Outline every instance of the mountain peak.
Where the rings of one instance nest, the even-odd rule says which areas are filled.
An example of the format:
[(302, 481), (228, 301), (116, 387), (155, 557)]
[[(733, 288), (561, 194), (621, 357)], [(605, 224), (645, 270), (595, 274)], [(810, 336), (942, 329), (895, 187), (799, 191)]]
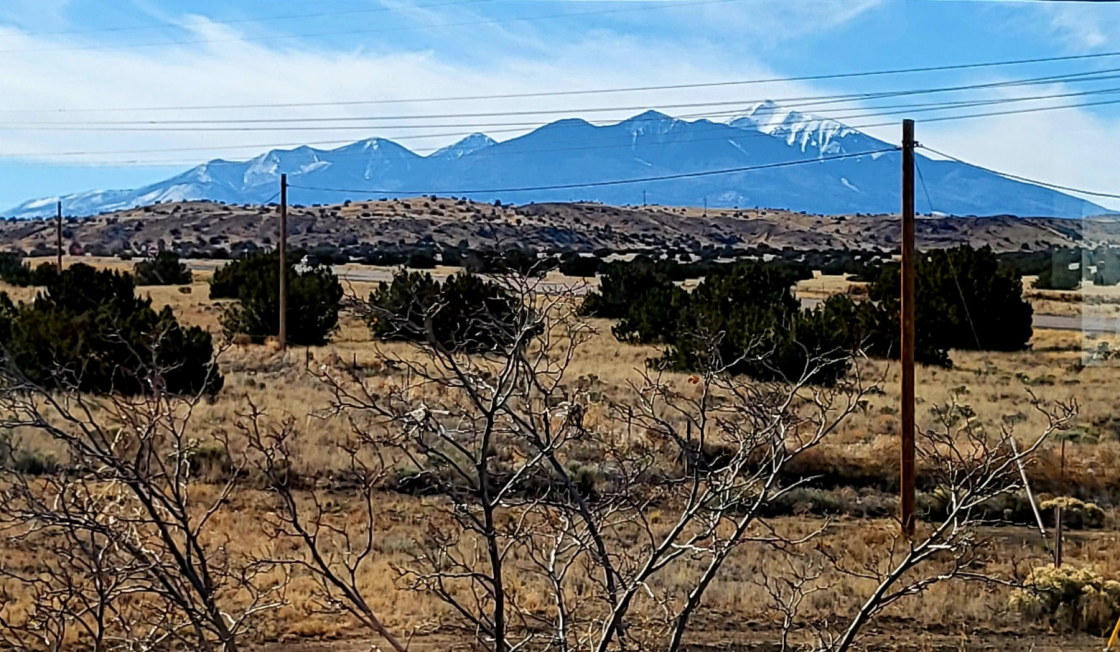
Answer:
[[(883, 213), (897, 210), (900, 171), (897, 158), (883, 154), (828, 160), (832, 154), (881, 151), (887, 144), (833, 120), (797, 112), (772, 102), (756, 103), (728, 124), (677, 119), (657, 111), (647, 111), (608, 126), (597, 126), (575, 117), (557, 121), (500, 143), (476, 133), (432, 155), (422, 157), (392, 140), (372, 138), (329, 150), (304, 147), (266, 152), (250, 160), (215, 160), (139, 189), (81, 193), (61, 198), (69, 215), (90, 215), (166, 201), (208, 200), (239, 204), (268, 202), (275, 197), (280, 173), (295, 177), (305, 186), (296, 197), (304, 204), (344, 201), (347, 195), (313, 187), (359, 187), (395, 195), (405, 193), (446, 194), (448, 188), (524, 188), (516, 192), (495, 190), (457, 191), (478, 200), (571, 201), (578, 198), (620, 205), (633, 202), (647, 190), (660, 205), (696, 205), (707, 200), (714, 208), (743, 205), (776, 206), (822, 214)], [(1064, 194), (949, 161), (927, 161), (922, 164), (939, 212), (961, 215), (1019, 214), (1076, 217), (1107, 213), (1101, 207)], [(820, 158), (819, 164), (781, 169), (698, 176), (696, 172)], [(8, 214), (15, 217), (53, 216), (55, 197), (15, 206)], [(600, 182), (647, 178), (659, 179), (639, 186)], [(485, 156), (471, 155), (485, 147)]]
[(655, 110), (654, 110), (647, 110), (647, 111), (632, 117), (625, 122), (648, 122), (675, 121), (677, 119)]
[(845, 151), (842, 140), (850, 136), (864, 137), (861, 133), (835, 120), (796, 111), (782, 106), (770, 100), (765, 100), (754, 104), (744, 112), (727, 123), (733, 127), (757, 131), (772, 136), (783, 139), (788, 145), (798, 147), (804, 152), (815, 150), (821, 155), (831, 155)]
[(642, 135), (657, 134), (657, 135), (666, 133), (677, 125), (682, 124), (680, 120), (654, 110), (648, 110), (640, 114), (632, 117), (619, 123), (619, 125), (627, 127), (635, 138)]
[(449, 146), (440, 149), (430, 155), (431, 158), (443, 158), (458, 159), (486, 148), (497, 144), (497, 141), (482, 133), (474, 133)]

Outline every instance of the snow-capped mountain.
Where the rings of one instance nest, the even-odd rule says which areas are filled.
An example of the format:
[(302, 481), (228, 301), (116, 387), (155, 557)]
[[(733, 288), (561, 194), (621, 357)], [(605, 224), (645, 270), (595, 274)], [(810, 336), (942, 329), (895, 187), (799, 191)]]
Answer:
[[(726, 122), (678, 119), (652, 110), (611, 125), (597, 126), (578, 119), (563, 119), (502, 143), (478, 133), (424, 157), (388, 139), (372, 138), (329, 151), (307, 147), (267, 152), (247, 161), (213, 160), (165, 181), (134, 190), (96, 191), (62, 197), (67, 215), (89, 215), (159, 202), (205, 199), (230, 203), (264, 203), (276, 197), (281, 173), (294, 185), (288, 197), (293, 204), (336, 203), (351, 199), (419, 194), (453, 194), (481, 201), (528, 202), (591, 200), (612, 204), (635, 204), (645, 199), (654, 204), (724, 207), (771, 207), (825, 214), (896, 213), (900, 205), (900, 159), (893, 146), (834, 120), (806, 114), (763, 101)], [(1106, 209), (1078, 198), (951, 161), (917, 157), (928, 192), (919, 197), (918, 209), (924, 213), (1077, 217), (1107, 213)], [(22, 218), (53, 215), (56, 198), (32, 200), (3, 213)], [(651, 177), (661, 180), (619, 184), (599, 183)], [(348, 192), (311, 190), (307, 187), (352, 189)], [(828, 160), (836, 155), (852, 155), (848, 158)], [(806, 165), (783, 165), (808, 160)]]
[(753, 105), (746, 111), (730, 120), (729, 124), (736, 127), (753, 130), (784, 140), (789, 146), (798, 148), (803, 153), (814, 153), (825, 156), (862, 151), (881, 147), (881, 142), (837, 121), (794, 111), (767, 100)]
[(482, 133), (474, 133), (451, 145), (438, 150), (431, 155), (434, 158), (439, 158), (458, 159), (486, 148), (497, 144), (497, 141)]

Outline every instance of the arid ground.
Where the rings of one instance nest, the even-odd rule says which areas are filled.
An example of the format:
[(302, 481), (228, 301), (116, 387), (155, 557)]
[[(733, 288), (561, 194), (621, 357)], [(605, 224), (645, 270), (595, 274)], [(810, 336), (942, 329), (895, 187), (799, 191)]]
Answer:
[[(1027, 472), (1038, 500), (1066, 494), (1099, 503), (1108, 515), (1105, 528), (1067, 531), (1065, 563), (1092, 567), (1109, 578), (1120, 578), (1120, 537), (1115, 530), (1120, 482), (1120, 370), (1111, 355), (1120, 338), (1072, 331), (1036, 330), (1031, 350), (1013, 353), (953, 352), (953, 369), (918, 369), (918, 425), (934, 427), (933, 406), (955, 402), (969, 405), (985, 428), (1011, 425), (1026, 438), (1046, 427), (1031, 401), (1076, 399), (1080, 407), (1075, 429), (1050, 442)], [(371, 375), (394, 373), (382, 366), (379, 352), (400, 343), (374, 345), (365, 324), (352, 312), (344, 309), (339, 330), (328, 346), (279, 352), (268, 346), (228, 346), (219, 360), (227, 382), (215, 401), (200, 405), (193, 421), (198, 440), (233, 435), (249, 400), (276, 421), (291, 417), (299, 434), (295, 472), (318, 481), (336, 503), (338, 522), (345, 527), (351, 495), (331, 484), (348, 461), (339, 444), (349, 436), (349, 426), (342, 419), (322, 417), (330, 395), (316, 376), (324, 367), (359, 367)], [(825, 512), (834, 520), (822, 544), (844, 550), (851, 559), (874, 560), (897, 527), (892, 489), (898, 460), (898, 370), (895, 364), (866, 361), (863, 373), (882, 378), (882, 388), (813, 455), (810, 463), (842, 480), (834, 488), (812, 497), (795, 513), (773, 519), (789, 532), (809, 531), (825, 523)], [(957, 582), (894, 604), (872, 626), (865, 644), (876, 649), (936, 650), (1011, 649), (1088, 649), (1102, 644), (1095, 635), (1050, 630), (1044, 623), (1025, 621), (1009, 604), (1008, 588)], [(415, 650), (469, 649), (470, 636), (457, 629), (447, 607), (431, 596), (404, 590), (398, 571), (423, 542), (425, 523), (439, 513), (431, 508), (433, 498), (386, 491), (376, 503), (374, 557), (359, 579), (371, 603), (392, 630), (412, 635)], [(733, 556), (706, 598), (693, 646), (721, 650), (774, 642), (775, 615), (764, 607), (764, 589), (752, 578), (776, 560), (764, 549), (745, 547)], [(262, 614), (253, 641), (271, 650), (307, 652), (369, 649), (371, 635), (346, 616), (322, 614), (311, 600), (306, 581), (296, 577), (282, 607)], [(611, 335), (609, 322), (591, 321), (597, 332), (573, 361), (569, 374), (615, 400), (623, 400), (653, 349), (619, 343)], [(237, 492), (231, 508), (216, 516), (214, 537), (224, 537), (233, 552), (247, 555), (270, 544), (262, 523), (272, 508), (268, 492), (259, 488)], [(1010, 524), (984, 532), (995, 542), (982, 570), (1015, 578), (1049, 561), (1049, 554), (1036, 527)], [(198, 273), (192, 286), (139, 288), (158, 305), (170, 305), (182, 322), (218, 331), (222, 304), (208, 299), (207, 273)], [(828, 589), (811, 597), (808, 613), (822, 620), (852, 611), (867, 588), (865, 580), (838, 576)], [(1066, 293), (1030, 293), (1038, 313), (1073, 314), (1080, 310), (1079, 297)], [(849, 288), (842, 278), (826, 277), (803, 282), (799, 294), (817, 298)], [(39, 561), (35, 550), (10, 548), (3, 553), (9, 562), (33, 571)], [(373, 289), (372, 282), (346, 281), (347, 293), (363, 298)], [(35, 289), (4, 288), (16, 299), (30, 300)], [(688, 585), (687, 570), (661, 580)], [(97, 264), (120, 268), (131, 264), (106, 258)], [(690, 379), (682, 375), (670, 381), (684, 387)], [(43, 456), (62, 455), (61, 451), (42, 450)]]

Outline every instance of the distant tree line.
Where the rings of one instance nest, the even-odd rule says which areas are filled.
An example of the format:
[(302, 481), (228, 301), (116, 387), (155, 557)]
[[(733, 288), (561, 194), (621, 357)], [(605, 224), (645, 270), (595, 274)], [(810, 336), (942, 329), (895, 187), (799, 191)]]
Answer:
[[(899, 352), (899, 270), (896, 264), (882, 264), (868, 289), (868, 300), (856, 301), (846, 295), (834, 296), (815, 307), (802, 307), (792, 291), (796, 282), (805, 276), (802, 268), (777, 261), (740, 263), (716, 268), (690, 293), (681, 288), (662, 263), (646, 260), (612, 264), (601, 279), (600, 290), (588, 296), (581, 310), (588, 315), (618, 320), (612, 331), (621, 342), (664, 345), (665, 353), (650, 364), (683, 371), (702, 371), (717, 363), (761, 379), (798, 378), (808, 368), (816, 371), (815, 382), (828, 384), (846, 373), (846, 357), (837, 353), (860, 350), (877, 357), (896, 357)], [(919, 362), (949, 366), (949, 349), (1020, 350), (1030, 345), (1032, 308), (1022, 297), (1022, 279), (987, 247), (977, 250), (967, 246), (949, 250), (935, 250), (920, 257), (917, 273), (917, 314), (916, 355)], [(836, 364), (819, 364), (827, 356), (836, 356)]]

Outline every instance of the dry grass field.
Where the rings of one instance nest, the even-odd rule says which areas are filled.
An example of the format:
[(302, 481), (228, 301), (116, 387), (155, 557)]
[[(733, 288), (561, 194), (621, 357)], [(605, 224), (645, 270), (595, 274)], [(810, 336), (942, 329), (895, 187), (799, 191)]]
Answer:
[[(1093, 567), (1109, 578), (1120, 579), (1120, 538), (1115, 529), (1120, 482), (1120, 362), (1088, 352), (1120, 348), (1120, 340), (1066, 331), (1038, 330), (1029, 351), (1010, 353), (953, 352), (953, 369), (918, 369), (918, 425), (935, 427), (935, 406), (956, 402), (969, 405), (984, 428), (998, 429), (1010, 424), (1025, 440), (1047, 426), (1031, 401), (1076, 400), (1080, 407), (1074, 430), (1048, 444), (1037, 462), (1026, 470), (1039, 497), (1074, 495), (1105, 504), (1109, 520), (1104, 530), (1069, 531), (1064, 552), (1068, 564)], [(299, 436), (295, 441), (295, 473), (320, 480), (335, 505), (336, 525), (361, 529), (360, 512), (350, 510), (355, 497), (329, 483), (344, 471), (348, 458), (340, 446), (352, 433), (344, 419), (323, 417), (331, 395), (317, 377), (327, 367), (364, 369), (367, 375), (390, 377), (394, 372), (381, 366), (385, 351), (407, 356), (407, 344), (374, 344), (362, 320), (344, 310), (339, 331), (328, 346), (278, 352), (266, 346), (228, 346), (219, 359), (227, 383), (215, 400), (199, 405), (192, 421), (195, 438), (235, 437), (249, 400), (275, 422), (291, 417)], [(897, 524), (887, 516), (894, 509), (889, 488), (897, 474), (898, 370), (895, 364), (865, 360), (862, 373), (881, 380), (881, 389), (804, 463), (842, 478), (863, 478), (828, 495), (843, 509), (820, 543), (857, 563), (881, 558)], [(1087, 649), (1101, 642), (1084, 634), (1050, 631), (1039, 623), (1026, 622), (1010, 606), (1007, 588), (954, 582), (892, 605), (875, 623), (865, 644), (874, 649), (937, 650), (1006, 649)], [(451, 626), (448, 608), (430, 595), (405, 590), (398, 572), (423, 545), (426, 526), (447, 513), (434, 507), (436, 499), (385, 491), (375, 506), (373, 563), (363, 567), (358, 581), (373, 607), (392, 631), (414, 634), (413, 650), (470, 649), (469, 636)], [(767, 547), (747, 545), (734, 554), (707, 595), (692, 644), (698, 649), (735, 649), (739, 646), (773, 644), (777, 621), (755, 576), (782, 561)], [(253, 643), (285, 652), (370, 649), (369, 634), (351, 618), (318, 613), (307, 578), (295, 577), (282, 607), (263, 613)], [(569, 377), (592, 384), (613, 401), (625, 402), (653, 348), (622, 345), (611, 336), (609, 322), (592, 320), (595, 332), (571, 364)], [(264, 489), (251, 488), (233, 495), (231, 504), (216, 515), (209, 536), (227, 546), (230, 554), (249, 556), (277, 545), (263, 526), (274, 504)], [(986, 532), (994, 545), (983, 561), (985, 571), (1018, 577), (1049, 559), (1037, 529), (1010, 525)], [(185, 287), (146, 287), (139, 290), (158, 306), (170, 305), (182, 322), (217, 331), (222, 306), (208, 298), (207, 273), (196, 273), (195, 284)], [(840, 575), (806, 604), (807, 618), (822, 622), (855, 609), (870, 587), (866, 579)], [(804, 513), (775, 518), (776, 525), (788, 533), (809, 532), (825, 522), (808, 507)], [(816, 298), (850, 290), (844, 280), (825, 277), (803, 282), (798, 294)], [(41, 561), (34, 549), (7, 548), (1, 553), (10, 565), (32, 572)], [(1036, 310), (1062, 315), (1061, 307), (1077, 305), (1056, 293), (1033, 293)], [(521, 601), (547, 611), (546, 596), (514, 577)], [(686, 589), (698, 569), (687, 564), (659, 581)], [(360, 297), (368, 295), (374, 283), (351, 282), (346, 291)], [(4, 288), (16, 300), (30, 300), (35, 290)], [(678, 374), (668, 381), (686, 392), (690, 377)], [(100, 265), (123, 268), (132, 264), (106, 259)], [(606, 417), (592, 410), (587, 417), (592, 426)], [(63, 455), (42, 442), (44, 455)]]

